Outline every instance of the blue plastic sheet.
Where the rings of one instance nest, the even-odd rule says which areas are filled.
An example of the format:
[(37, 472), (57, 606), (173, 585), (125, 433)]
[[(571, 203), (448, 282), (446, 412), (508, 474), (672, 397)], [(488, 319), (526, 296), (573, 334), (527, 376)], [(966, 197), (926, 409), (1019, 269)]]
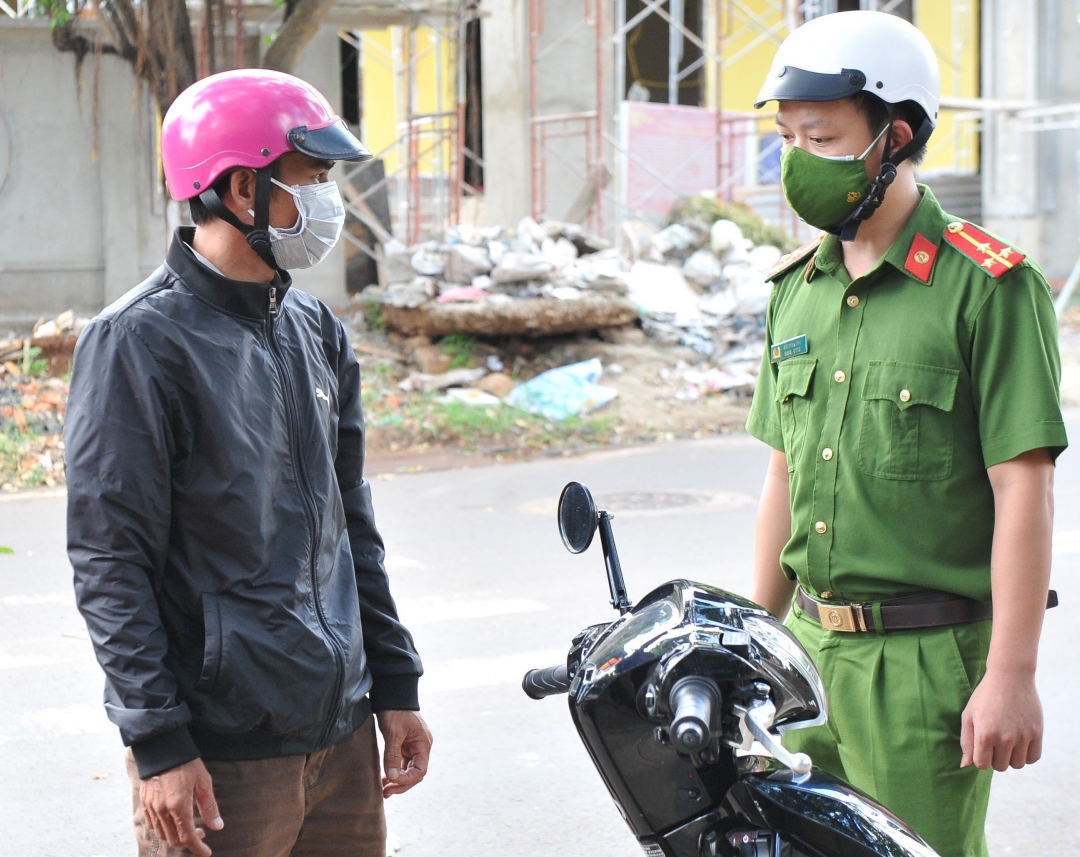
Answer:
[(603, 372), (601, 362), (597, 357), (589, 360), (552, 369), (514, 388), (503, 401), (507, 404), (554, 421), (561, 421), (575, 415), (585, 414), (606, 404), (617, 396), (617, 390), (596, 384)]

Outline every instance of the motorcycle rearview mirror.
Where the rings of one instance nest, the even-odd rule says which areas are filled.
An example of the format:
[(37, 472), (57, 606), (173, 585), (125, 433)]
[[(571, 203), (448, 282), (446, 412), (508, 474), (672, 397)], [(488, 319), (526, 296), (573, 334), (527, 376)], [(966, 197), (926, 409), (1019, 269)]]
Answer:
[(558, 506), (559, 531), (564, 544), (571, 553), (578, 554), (588, 549), (597, 530), (599, 529), (611, 597), (611, 604), (621, 613), (626, 613), (631, 607), (615, 544), (611, 525), (612, 515), (606, 511), (598, 511), (589, 489), (581, 483), (571, 481), (563, 489)]
[(560, 535), (567, 550), (573, 554), (583, 553), (590, 546), (598, 525), (598, 515), (594, 501), (588, 488), (579, 482), (570, 482), (564, 487), (558, 503), (558, 518)]

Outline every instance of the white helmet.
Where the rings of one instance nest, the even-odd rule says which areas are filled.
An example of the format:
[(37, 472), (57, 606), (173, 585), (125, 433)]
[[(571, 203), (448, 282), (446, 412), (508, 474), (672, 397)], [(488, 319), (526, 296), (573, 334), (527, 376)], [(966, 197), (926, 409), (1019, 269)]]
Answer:
[(811, 20), (793, 31), (781, 45), (755, 103), (757, 109), (770, 100), (833, 101), (850, 97), (861, 91), (869, 92), (890, 105), (912, 100), (921, 107), (932, 127), (936, 126), (940, 96), (940, 77), (938, 60), (928, 39), (912, 24), (894, 15), (869, 11), (853, 11), (828, 14)]

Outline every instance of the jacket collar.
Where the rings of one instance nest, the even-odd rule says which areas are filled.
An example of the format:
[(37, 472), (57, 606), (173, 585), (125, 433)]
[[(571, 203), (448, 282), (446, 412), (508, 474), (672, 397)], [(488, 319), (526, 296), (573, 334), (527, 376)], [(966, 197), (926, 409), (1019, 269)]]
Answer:
[(213, 271), (200, 262), (191, 247), (195, 231), (193, 227), (180, 227), (176, 231), (166, 259), (166, 266), (199, 297), (221, 311), (231, 315), (258, 320), (266, 320), (269, 315), (269, 290), (272, 285), (277, 288), (277, 302), (281, 307), (285, 296), (292, 284), (291, 277), (285, 272), (284, 277), (276, 276), (274, 281), (267, 283), (233, 280)]

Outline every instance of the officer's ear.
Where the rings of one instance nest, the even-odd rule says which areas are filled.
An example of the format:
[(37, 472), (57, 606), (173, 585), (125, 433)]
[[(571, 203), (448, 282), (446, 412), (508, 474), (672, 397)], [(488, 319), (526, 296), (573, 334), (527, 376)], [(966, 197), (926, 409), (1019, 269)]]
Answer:
[(905, 120), (900, 118), (896, 118), (893, 123), (891, 145), (891, 151), (895, 152), (908, 144), (913, 138), (914, 132), (910, 124)]

